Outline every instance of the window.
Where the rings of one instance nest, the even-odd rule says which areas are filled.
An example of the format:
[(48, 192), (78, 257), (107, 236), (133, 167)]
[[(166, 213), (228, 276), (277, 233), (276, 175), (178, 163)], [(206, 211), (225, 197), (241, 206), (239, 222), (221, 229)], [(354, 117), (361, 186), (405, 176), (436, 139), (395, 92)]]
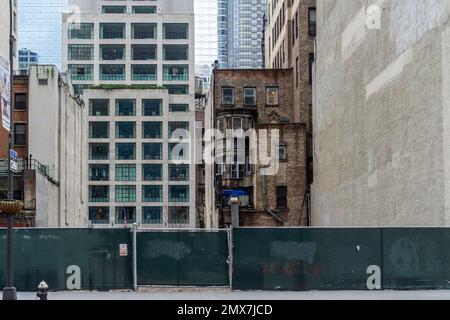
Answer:
[(94, 37), (94, 24), (92, 23), (73, 23), (75, 24), (70, 24), (68, 30), (68, 38), (71, 39), (93, 39)]
[(164, 39), (188, 39), (188, 31), (189, 27), (187, 23), (164, 23), (163, 28)]
[(162, 100), (158, 99), (143, 99), (142, 102), (142, 110), (143, 116), (162, 116)]
[(68, 60), (93, 60), (93, 57), (94, 49), (93, 45), (73, 44), (72, 44), (68, 46)]
[(142, 138), (147, 139), (161, 139), (162, 137), (162, 122), (142, 122)]
[(189, 160), (189, 144), (187, 143), (169, 143), (169, 160)]
[(107, 14), (122, 14), (126, 13), (126, 6), (102, 6), (102, 13)]
[(278, 159), (276, 160), (283, 161), (287, 161), (287, 146), (285, 145), (279, 145), (278, 148)]
[(136, 165), (134, 164), (116, 164), (115, 169), (115, 180), (118, 181), (136, 181)]
[(116, 159), (119, 160), (135, 160), (136, 158), (136, 147), (135, 143), (116, 143)]
[(100, 39), (124, 39), (125, 37), (125, 23), (100, 23)]
[(296, 58), (295, 71), (295, 80), (296, 86), (298, 89), (299, 81), (299, 57)]
[(142, 201), (145, 202), (163, 202), (163, 197), (162, 186), (158, 185), (143, 185), (142, 188)]
[(109, 207), (89, 207), (89, 220), (94, 224), (109, 224)]
[(115, 186), (115, 201), (118, 202), (136, 202), (136, 186), (132, 185), (123, 185), (121, 186)]
[(116, 223), (119, 224), (127, 224), (134, 223), (136, 220), (136, 208), (134, 207), (116, 207), (115, 209), (115, 213)]
[(107, 164), (90, 164), (89, 167), (89, 180), (92, 181), (108, 181), (109, 179), (109, 165)]
[(189, 105), (187, 104), (169, 104), (169, 112), (188, 112), (189, 110)]
[(255, 106), (256, 104), (256, 88), (244, 88), (244, 105), (251, 106)]
[(278, 186), (276, 187), (277, 205), (277, 209), (287, 209), (287, 187), (285, 186)]
[(234, 130), (238, 130), (242, 129), (242, 120), (244, 119), (237, 117), (233, 117), (232, 120), (232, 129)]
[(136, 100), (132, 99), (117, 99), (116, 102), (116, 116), (135, 116), (136, 114)]
[(169, 181), (189, 181), (189, 165), (183, 164), (169, 164)]
[(189, 56), (188, 52), (189, 48), (188, 45), (164, 45), (163, 48), (163, 59), (166, 60), (176, 61), (181, 60), (188, 60)]
[(108, 116), (109, 114), (109, 100), (107, 99), (90, 99), (89, 102), (89, 115), (92, 116)]
[(162, 179), (162, 165), (160, 164), (143, 164), (142, 167), (142, 180), (145, 181), (161, 181)]
[(229, 105), (235, 104), (234, 103), (234, 88), (222, 88), (222, 104)]
[(89, 186), (89, 201), (92, 202), (109, 202), (109, 186)]
[(169, 215), (168, 220), (169, 224), (188, 224), (189, 222), (189, 207), (169, 207)]
[(169, 186), (169, 202), (189, 202), (189, 186), (187, 185), (173, 185)]
[(14, 124), (14, 144), (17, 145), (25, 145), (27, 144), (26, 137), (26, 124), (25, 124), (18, 123)]
[(116, 138), (128, 139), (135, 138), (136, 128), (136, 123), (134, 122), (116, 122), (115, 135)]
[(189, 66), (187, 65), (164, 65), (163, 68), (163, 80), (168, 81), (175, 81), (180, 80), (178, 81), (185, 80), (189, 80)]
[(157, 46), (155, 45), (139, 44), (133, 44), (131, 48), (132, 50), (132, 60), (140, 61), (149, 60), (156, 60), (157, 58)]
[(308, 11), (308, 35), (311, 37), (315, 37), (316, 35), (316, 8), (309, 8)]
[(180, 95), (180, 94), (184, 95), (189, 93), (189, 86), (187, 85), (165, 85), (165, 88), (167, 88), (169, 94), (176, 94)]
[(89, 125), (89, 138), (96, 139), (105, 139), (109, 138), (109, 122), (90, 122)]
[(142, 224), (160, 224), (163, 222), (162, 217), (163, 214), (162, 207), (143, 207), (142, 210)]
[(169, 122), (168, 127), (168, 135), (169, 139), (177, 139), (188, 138), (189, 136), (189, 122), (186, 122), (179, 121), (175, 122)]
[(125, 60), (125, 45), (107, 44), (104, 44), (100, 45), (100, 60)]
[(113, 64), (111, 65), (100, 65), (100, 80), (105, 81), (118, 81), (125, 80), (125, 65)]
[(131, 68), (132, 76), (132, 80), (143, 81), (152, 81), (157, 80), (157, 66), (155, 65), (146, 65), (140, 64), (138, 65), (132, 65)]
[(312, 85), (313, 77), (313, 65), (315, 60), (315, 56), (314, 53), (310, 53), (309, 56), (309, 84)]
[(153, 23), (133, 23), (131, 24), (132, 32), (132, 39), (156, 39), (157, 37), (157, 24)]
[(244, 175), (244, 165), (242, 164), (232, 164), (231, 167), (231, 178), (234, 179), (243, 179)]
[(156, 13), (156, 6), (133, 6), (132, 8), (132, 12), (135, 14), (152, 14)]
[(266, 88), (266, 104), (269, 105), (278, 105), (279, 103), (279, 96), (278, 87), (268, 87), (270, 88)]
[(142, 154), (143, 160), (162, 160), (162, 144), (160, 143), (143, 143), (142, 146)]
[(92, 160), (108, 160), (109, 158), (109, 144), (107, 143), (90, 143), (89, 146), (89, 159)]
[(14, 98), (14, 109), (17, 110), (26, 110), (27, 96), (25, 93), (15, 93)]
[(94, 66), (90, 64), (68, 64), (68, 69), (70, 76), (72, 80), (93, 80), (94, 68)]

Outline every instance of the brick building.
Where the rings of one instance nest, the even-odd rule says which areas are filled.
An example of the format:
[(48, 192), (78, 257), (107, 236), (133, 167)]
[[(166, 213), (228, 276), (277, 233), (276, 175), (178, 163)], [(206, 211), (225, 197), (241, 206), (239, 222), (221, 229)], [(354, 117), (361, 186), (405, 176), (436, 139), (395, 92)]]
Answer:
[[(206, 130), (213, 128), (224, 134), (224, 140), (218, 134), (214, 137), (215, 147), (214, 164), (209, 163), (205, 164), (205, 227), (220, 227), (230, 224), (230, 216), (229, 201), (231, 197), (238, 197), (240, 201), (240, 226), (295, 226), (307, 224), (307, 211), (303, 201), (306, 189), (306, 126), (294, 120), (293, 99), (293, 69), (235, 70), (223, 70), (215, 69), (207, 108), (205, 114), (205, 122)], [(273, 173), (263, 175), (266, 165), (258, 157), (262, 143), (261, 136), (268, 129), (267, 142), (273, 137), (278, 129), (279, 138), (274, 145), (268, 147), (267, 154), (278, 164)], [(238, 131), (234, 131), (235, 136), (230, 135), (228, 129), (241, 130), (241, 136)], [(205, 137), (207, 146), (211, 141), (209, 135)], [(250, 133), (253, 128), (256, 134), (257, 140)], [(238, 142), (239, 136), (243, 143)]]

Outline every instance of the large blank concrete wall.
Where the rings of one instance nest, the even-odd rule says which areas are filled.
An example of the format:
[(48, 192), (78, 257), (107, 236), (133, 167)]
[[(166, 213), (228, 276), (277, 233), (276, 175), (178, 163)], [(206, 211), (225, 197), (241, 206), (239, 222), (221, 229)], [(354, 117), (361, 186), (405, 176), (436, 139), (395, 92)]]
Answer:
[[(317, 55), (315, 71), (314, 123), (315, 177), (313, 192), (313, 223), (320, 226), (365, 225), (373, 226), (450, 225), (449, 201), (450, 163), (449, 149), (450, 135), (449, 93), (450, 89), (450, 39), (449, 0), (350, 0), (344, 1), (318, 0), (318, 24)], [(367, 28), (367, 9), (374, 4), (380, 8), (380, 29)], [(369, 19), (370, 28), (377, 25)]]

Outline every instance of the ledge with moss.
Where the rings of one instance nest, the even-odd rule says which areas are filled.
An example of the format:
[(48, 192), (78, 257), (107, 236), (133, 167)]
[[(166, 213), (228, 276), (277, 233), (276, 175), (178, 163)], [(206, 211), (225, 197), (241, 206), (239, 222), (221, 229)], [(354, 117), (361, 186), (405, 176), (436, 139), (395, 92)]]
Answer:
[(85, 89), (90, 89), (109, 90), (130, 89), (148, 89), (153, 90), (157, 89), (162, 90), (167, 89), (167, 88), (163, 86), (149, 85), (130, 85), (110, 84), (103, 84), (101, 85), (91, 86)]

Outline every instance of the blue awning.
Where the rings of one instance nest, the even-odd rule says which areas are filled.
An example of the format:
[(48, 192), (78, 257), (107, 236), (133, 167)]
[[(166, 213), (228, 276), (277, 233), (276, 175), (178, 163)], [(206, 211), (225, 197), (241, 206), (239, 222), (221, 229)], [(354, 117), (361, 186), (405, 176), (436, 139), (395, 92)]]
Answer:
[(245, 190), (239, 189), (235, 189), (233, 190), (224, 190), (223, 193), (226, 196), (231, 197), (235, 197), (244, 196), (248, 195), (248, 192)]

